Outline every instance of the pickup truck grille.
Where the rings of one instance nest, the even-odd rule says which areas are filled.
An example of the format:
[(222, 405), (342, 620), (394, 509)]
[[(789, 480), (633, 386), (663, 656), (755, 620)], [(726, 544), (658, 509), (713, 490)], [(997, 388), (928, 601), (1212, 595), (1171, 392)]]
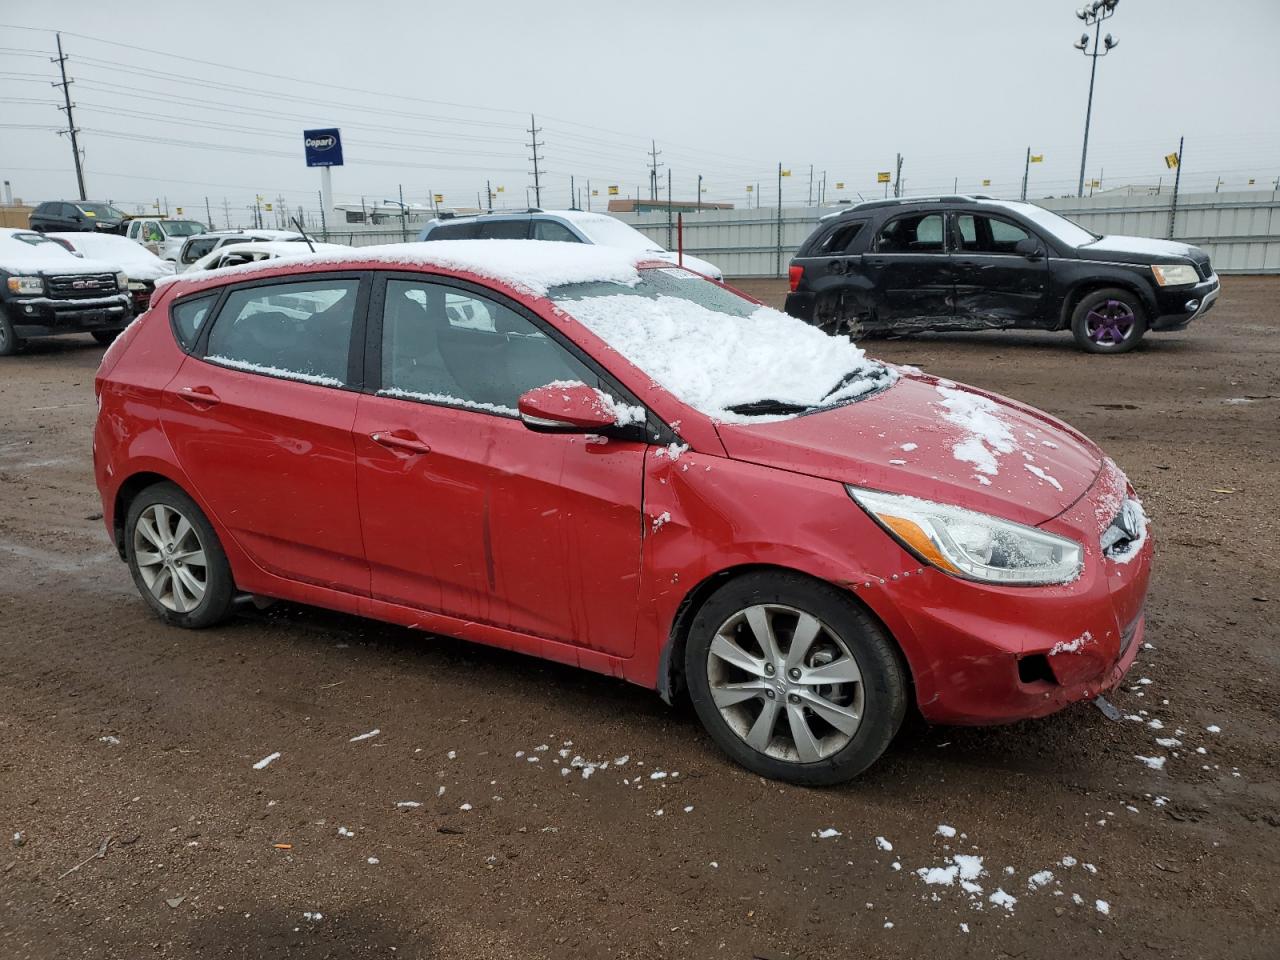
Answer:
[(116, 293), (118, 290), (114, 273), (53, 276), (47, 278), (48, 295), (53, 298), (64, 299), (99, 297)]

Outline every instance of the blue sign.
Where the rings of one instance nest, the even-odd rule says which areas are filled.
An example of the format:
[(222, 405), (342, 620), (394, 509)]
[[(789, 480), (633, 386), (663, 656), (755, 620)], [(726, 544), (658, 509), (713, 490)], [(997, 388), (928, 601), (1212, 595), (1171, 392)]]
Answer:
[(343, 156), (339, 129), (335, 128), (304, 130), (304, 142), (306, 162), (307, 167), (327, 167), (343, 165)]

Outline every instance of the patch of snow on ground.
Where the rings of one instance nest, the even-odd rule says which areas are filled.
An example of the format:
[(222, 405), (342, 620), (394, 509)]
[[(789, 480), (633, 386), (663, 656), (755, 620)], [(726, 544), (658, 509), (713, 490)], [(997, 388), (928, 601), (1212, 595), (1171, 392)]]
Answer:
[(1148, 757), (1135, 754), (1135, 758), (1144, 764), (1149, 768), (1155, 770), (1163, 770), (1165, 766), (1167, 758), (1163, 757)]
[(876, 846), (880, 849), (886, 851), (892, 851), (893, 847), (892, 843), (882, 836), (877, 836), (875, 839)]
[(1012, 913), (1017, 902), (1016, 898), (999, 888), (994, 893), (990, 895), (989, 900), (993, 905), (1003, 907), (1008, 911)]
[(1033, 889), (1043, 887), (1053, 881), (1055, 875), (1049, 870), (1042, 870), (1030, 876), (1028, 879), (1029, 886)]
[(1110, 906), (1109, 902), (1098, 898), (1095, 902), (1095, 908), (1099, 914), (1108, 915), (1110, 914)]
[(1207, 732), (1211, 733), (1216, 734), (1221, 732), (1221, 728), (1215, 724), (1211, 724), (1206, 727)]
[(261, 770), (281, 757), (281, 752), (275, 752), (252, 764), (254, 770)]
[(375, 728), (375, 729), (366, 733), (357, 735), (350, 738), (349, 741), (353, 743), (373, 738), (380, 734), (380, 729)]
[(936, 827), (936, 834), (948, 838), (954, 838), (956, 834), (956, 829), (950, 825), (941, 824)]
[(828, 839), (841, 836), (841, 832), (833, 828), (824, 828), (816, 833), (815, 836), (820, 839)]

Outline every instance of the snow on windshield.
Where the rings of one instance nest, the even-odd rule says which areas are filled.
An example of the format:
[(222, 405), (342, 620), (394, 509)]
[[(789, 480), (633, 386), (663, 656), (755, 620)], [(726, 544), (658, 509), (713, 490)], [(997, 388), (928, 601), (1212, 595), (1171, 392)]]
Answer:
[(765, 406), (754, 412), (743, 408), (769, 401), (805, 409), (847, 401), (891, 382), (897, 375), (870, 359), (846, 337), (833, 337), (806, 323), (771, 308), (757, 305), (678, 267), (641, 270), (641, 281), (630, 289), (607, 283), (587, 283), (553, 289), (550, 295), (554, 301), (678, 399), (709, 416), (727, 422), (744, 422), (802, 412)]
[(575, 216), (572, 223), (595, 244), (633, 251), (660, 251), (664, 250), (657, 243), (639, 231), (617, 219), (602, 215)]

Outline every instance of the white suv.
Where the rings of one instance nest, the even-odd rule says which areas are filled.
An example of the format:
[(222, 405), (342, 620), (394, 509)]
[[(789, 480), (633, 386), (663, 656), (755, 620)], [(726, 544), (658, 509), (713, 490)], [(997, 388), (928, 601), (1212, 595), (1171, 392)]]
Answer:
[(159, 217), (145, 217), (130, 220), (124, 236), (137, 242), (161, 259), (176, 263), (182, 248), (187, 239), (195, 235), (204, 233), (208, 230), (202, 222), (191, 220), (175, 220)]

